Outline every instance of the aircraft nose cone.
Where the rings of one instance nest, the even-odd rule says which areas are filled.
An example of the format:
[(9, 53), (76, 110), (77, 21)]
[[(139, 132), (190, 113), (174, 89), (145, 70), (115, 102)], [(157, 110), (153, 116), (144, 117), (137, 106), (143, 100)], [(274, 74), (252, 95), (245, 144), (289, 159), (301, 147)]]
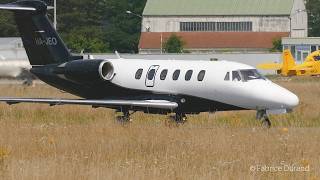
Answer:
[(294, 94), (290, 92), (285, 96), (284, 95), (285, 99), (284, 97), (285, 102), (284, 100), (286, 106), (291, 109), (292, 109), (297, 106), (298, 106), (299, 102), (299, 98)]
[(299, 98), (295, 94), (288, 90), (278, 85), (274, 84), (269, 88), (269, 91), (265, 91), (264, 93), (268, 94), (270, 99), (272, 99), (270, 104), (273, 104), (268, 108), (273, 109), (286, 109), (291, 110), (298, 106), (299, 102)]

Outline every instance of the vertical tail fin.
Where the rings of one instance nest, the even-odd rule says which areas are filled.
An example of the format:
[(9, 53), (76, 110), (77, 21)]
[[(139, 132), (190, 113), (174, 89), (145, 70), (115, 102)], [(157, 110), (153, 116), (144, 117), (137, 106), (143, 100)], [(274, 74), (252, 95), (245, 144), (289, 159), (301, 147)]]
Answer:
[(294, 66), (296, 66), (295, 60), (294, 59), (290, 51), (291, 50), (284, 50), (283, 55), (283, 64), (281, 72), (281, 74), (285, 76), (292, 75), (291, 70)]
[(0, 9), (8, 10), (13, 11), (16, 23), (19, 31), (31, 65), (43, 65), (61, 63), (69, 61), (76, 58), (71, 55), (69, 51), (60, 37), (53, 27), (47, 16), (47, 6), (44, 2), (36, 0), (24, 0), (9, 4), (0, 5)]

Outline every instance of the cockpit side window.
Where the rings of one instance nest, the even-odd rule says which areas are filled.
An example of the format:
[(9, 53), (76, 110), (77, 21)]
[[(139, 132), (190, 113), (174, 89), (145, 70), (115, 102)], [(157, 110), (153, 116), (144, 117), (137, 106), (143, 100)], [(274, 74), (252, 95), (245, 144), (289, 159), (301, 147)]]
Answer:
[(227, 72), (227, 73), (224, 79), (226, 81), (230, 81), (230, 72)]
[(245, 82), (253, 80), (257, 80), (262, 79), (260, 80), (265, 80), (265, 78), (255, 69), (248, 69), (246, 70), (240, 70), (241, 76), (242, 76), (242, 80)]
[(241, 77), (238, 71), (233, 71), (232, 74), (232, 81), (241, 81)]
[(314, 56), (315, 61), (320, 61), (320, 56)]

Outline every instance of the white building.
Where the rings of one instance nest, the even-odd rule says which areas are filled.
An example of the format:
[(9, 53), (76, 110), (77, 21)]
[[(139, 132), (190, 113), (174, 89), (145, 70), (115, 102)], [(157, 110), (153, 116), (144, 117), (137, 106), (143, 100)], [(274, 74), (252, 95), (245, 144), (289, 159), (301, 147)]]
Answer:
[(140, 42), (140, 53), (154, 53), (161, 52), (161, 48), (165, 40), (173, 33), (181, 37), (186, 42), (185, 49), (193, 52), (234, 51), (266, 51), (272, 47), (272, 41), (278, 38), (291, 36), (292, 37), (307, 37), (308, 23), (304, 0), (148, 0), (143, 13), (142, 32)]
[(24, 49), (22, 41), (20, 37), (4, 37), (0, 38), (0, 60), (26, 60), (27, 62), (28, 58), (25, 49)]
[(290, 38), (283, 38), (282, 41), (283, 49), (289, 49), (297, 62), (300, 63), (302, 63), (309, 54), (315, 51), (320, 50), (320, 37), (311, 37), (305, 38), (294, 37)]

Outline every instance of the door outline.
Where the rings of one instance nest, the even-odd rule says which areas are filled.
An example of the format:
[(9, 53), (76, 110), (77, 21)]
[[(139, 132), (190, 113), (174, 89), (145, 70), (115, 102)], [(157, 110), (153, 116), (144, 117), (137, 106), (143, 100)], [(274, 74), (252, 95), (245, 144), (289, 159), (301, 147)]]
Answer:
[[(145, 82), (146, 87), (154, 87), (155, 83), (155, 79), (160, 66), (158, 65), (154, 65), (150, 66), (150, 67), (146, 75)], [(154, 70), (155, 70), (155, 72), (152, 80), (150, 80), (149, 81), (148, 76), (150, 72), (150, 71)]]

